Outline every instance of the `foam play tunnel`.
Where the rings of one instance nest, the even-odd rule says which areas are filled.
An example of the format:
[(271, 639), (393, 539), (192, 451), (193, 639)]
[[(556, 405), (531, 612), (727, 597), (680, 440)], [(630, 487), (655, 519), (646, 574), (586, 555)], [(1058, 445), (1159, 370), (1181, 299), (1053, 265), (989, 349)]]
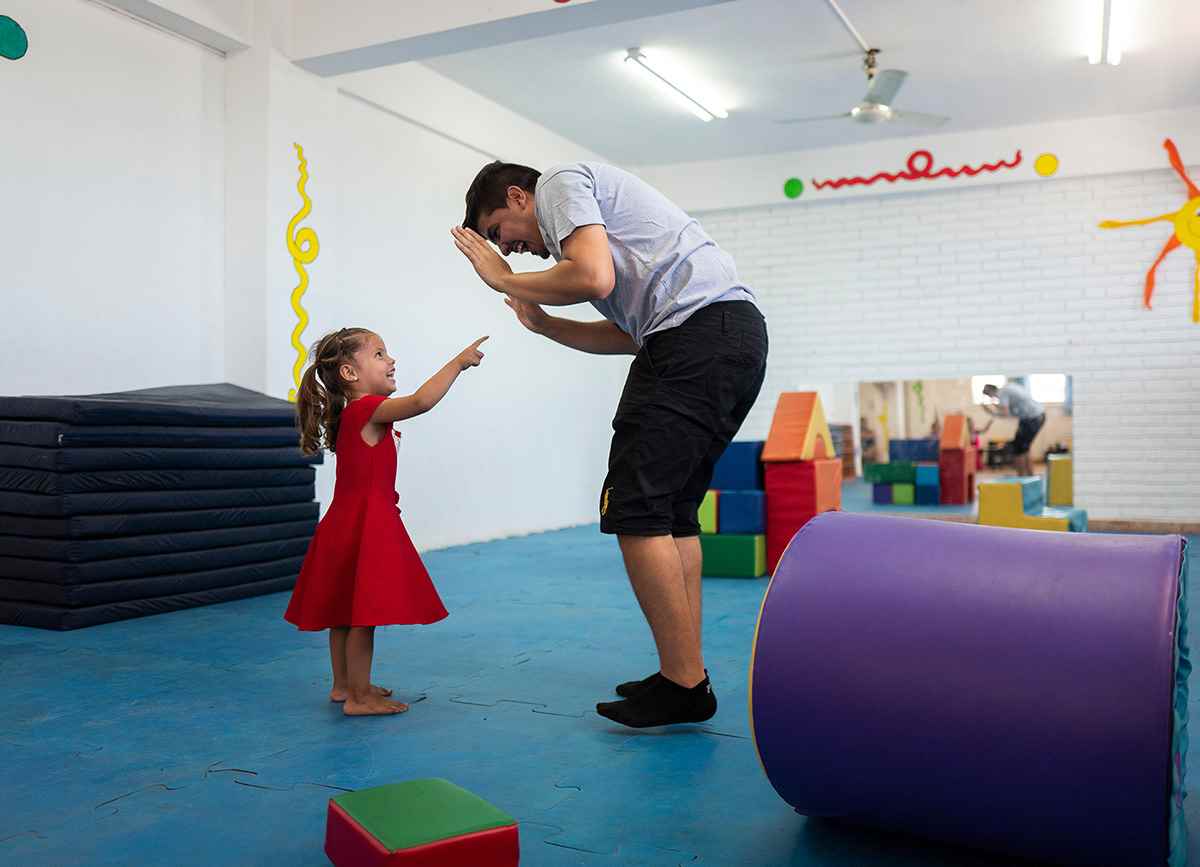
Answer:
[(816, 516), (795, 535), (778, 565), (761, 607), (750, 671), (751, 726), (761, 765), (777, 793), (800, 813), (854, 822), (1066, 865), (1179, 865), (1186, 860), (1182, 803), (1187, 696), (1185, 540), (1179, 536), (1067, 534), (835, 512)]

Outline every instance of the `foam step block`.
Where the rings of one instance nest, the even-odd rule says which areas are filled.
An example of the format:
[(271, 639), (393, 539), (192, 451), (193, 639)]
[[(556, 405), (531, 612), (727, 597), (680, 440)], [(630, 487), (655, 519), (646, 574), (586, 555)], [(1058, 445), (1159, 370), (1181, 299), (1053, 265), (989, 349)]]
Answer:
[(718, 531), (719, 519), (719, 503), (720, 491), (711, 489), (706, 492), (698, 511), (698, 520), (700, 524), (701, 534), (714, 534)]
[(904, 460), (886, 463), (867, 464), (864, 468), (864, 476), (869, 483), (915, 483), (916, 479), (915, 466), (910, 462)]
[(893, 439), (889, 441), (889, 462), (903, 461), (915, 462), (920, 461), (937, 461), (939, 452), (939, 443), (937, 439), (927, 438), (929, 439)]
[(938, 463), (918, 463), (915, 468), (915, 476), (914, 481), (917, 486), (928, 486), (937, 487), (939, 483), (940, 475)]
[(1047, 502), (1049, 506), (1073, 506), (1073, 462), (1071, 454), (1049, 454), (1047, 458), (1047, 478), (1046, 482)]
[(892, 485), (893, 491), (893, 504), (900, 505), (913, 505), (915, 501), (915, 486), (910, 483), (895, 483)]
[(762, 441), (736, 441), (730, 443), (715, 465), (710, 488), (722, 490), (760, 490), (763, 486), (760, 461), (763, 445)]
[(893, 501), (893, 485), (890, 483), (878, 483), (873, 486), (873, 503), (881, 505), (890, 505)]
[(1072, 532), (1087, 532), (1087, 514), (1085, 510), (1076, 508), (1050, 506), (1043, 510), (1042, 515), (1045, 517), (1066, 519), (1068, 523), (1068, 530)]
[(938, 505), (940, 500), (940, 490), (938, 486), (917, 485), (915, 488), (915, 505)]
[(517, 867), (519, 859), (518, 825), (516, 820), (483, 799), (447, 781), (439, 779), (422, 779), (350, 792), (329, 800), (324, 851), (335, 867), (380, 867), (384, 865), (420, 865), (424, 867), (466, 867), (473, 864), (494, 867)]
[(739, 577), (756, 578), (767, 573), (765, 536), (761, 534), (720, 534), (715, 535), (702, 535), (700, 539), (703, 559), (702, 575), (712, 577)]
[(1086, 512), (1079, 509), (1043, 508), (1041, 500), (1041, 477), (1022, 477), (996, 482), (988, 482), (980, 485), (979, 523), (988, 525), (1032, 529), (1080, 532), (1086, 530)]
[(766, 495), (760, 490), (743, 491), (723, 490), (720, 495), (720, 512), (717, 524), (718, 532), (722, 534), (761, 534), (765, 532)]
[(1016, 484), (1021, 491), (1023, 510), (1030, 515), (1040, 512), (1045, 506), (1044, 485), (1042, 478), (1038, 476), (1028, 476), (1009, 480), (1009, 483)]

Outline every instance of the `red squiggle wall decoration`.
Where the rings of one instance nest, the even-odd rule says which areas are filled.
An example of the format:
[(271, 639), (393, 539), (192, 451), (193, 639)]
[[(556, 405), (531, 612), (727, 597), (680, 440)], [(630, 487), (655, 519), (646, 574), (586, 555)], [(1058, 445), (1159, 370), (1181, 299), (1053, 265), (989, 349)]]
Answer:
[(881, 171), (868, 178), (858, 177), (842, 178), (819, 181), (814, 178), (812, 182), (815, 188), (820, 189), (830, 188), (839, 189), (844, 186), (870, 185), (882, 179), (890, 183), (900, 180), (910, 181), (943, 177), (973, 176), (985, 171), (995, 172), (1002, 168), (1013, 169), (1022, 163), (1022, 153), (1018, 149), (1012, 161), (1001, 160), (976, 167), (964, 165), (956, 169), (944, 167), (936, 171), (932, 171), (933, 159), (932, 153), (924, 149), (913, 152), (908, 158), (905, 170), (895, 173)]

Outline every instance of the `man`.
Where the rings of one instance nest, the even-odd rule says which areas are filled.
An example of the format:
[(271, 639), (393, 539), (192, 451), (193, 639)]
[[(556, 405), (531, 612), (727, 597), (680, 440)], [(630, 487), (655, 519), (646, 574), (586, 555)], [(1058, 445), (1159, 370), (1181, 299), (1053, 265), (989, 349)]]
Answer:
[(1044, 407), (1033, 399), (1027, 388), (1015, 383), (1008, 383), (999, 389), (993, 384), (986, 384), (982, 390), (985, 395), (997, 401), (999, 412), (986, 404), (983, 408), (995, 417), (1014, 417), (1018, 419), (1018, 429), (1012, 442), (1014, 457), (1014, 461), (1018, 474), (1024, 476), (1034, 475), (1029, 453), (1033, 441), (1045, 422)]
[[(656, 643), (661, 671), (616, 687), (623, 700), (597, 704), (597, 713), (629, 727), (707, 721), (718, 706), (704, 667), (701, 642), (701, 554), (697, 510), (711, 480), (714, 465), (754, 404), (765, 374), (768, 335), (752, 289), (738, 280), (733, 260), (688, 215), (653, 188), (627, 172), (596, 162), (558, 166), (542, 174), (532, 168), (497, 161), (482, 168), (468, 189), (463, 227), (451, 229), (456, 244), (488, 286), (501, 293), (524, 327), (570, 348), (594, 354), (635, 355), (615, 414), (608, 470), (599, 498), (601, 532), (617, 535), (629, 579)], [(545, 271), (515, 274), (488, 241), (505, 256), (515, 252), (555, 258), (556, 264)], [(585, 323), (548, 315), (542, 307), (590, 302), (605, 319)]]

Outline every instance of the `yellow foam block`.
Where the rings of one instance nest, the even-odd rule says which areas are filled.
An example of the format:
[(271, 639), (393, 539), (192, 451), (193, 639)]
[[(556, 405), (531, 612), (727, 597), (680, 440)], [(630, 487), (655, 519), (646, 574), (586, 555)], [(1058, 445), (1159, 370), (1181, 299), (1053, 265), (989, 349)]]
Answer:
[(769, 432), (760, 459), (765, 462), (804, 461), (837, 456), (818, 392), (785, 392), (780, 395)]
[(1018, 484), (994, 483), (983, 483), (979, 485), (979, 523), (984, 525), (1065, 532), (1069, 531), (1069, 520), (1065, 518), (1026, 514), (1023, 509), (1022, 490)]
[(1070, 454), (1049, 454), (1047, 458), (1047, 493), (1048, 505), (1055, 506), (1073, 506), (1073, 462)]

